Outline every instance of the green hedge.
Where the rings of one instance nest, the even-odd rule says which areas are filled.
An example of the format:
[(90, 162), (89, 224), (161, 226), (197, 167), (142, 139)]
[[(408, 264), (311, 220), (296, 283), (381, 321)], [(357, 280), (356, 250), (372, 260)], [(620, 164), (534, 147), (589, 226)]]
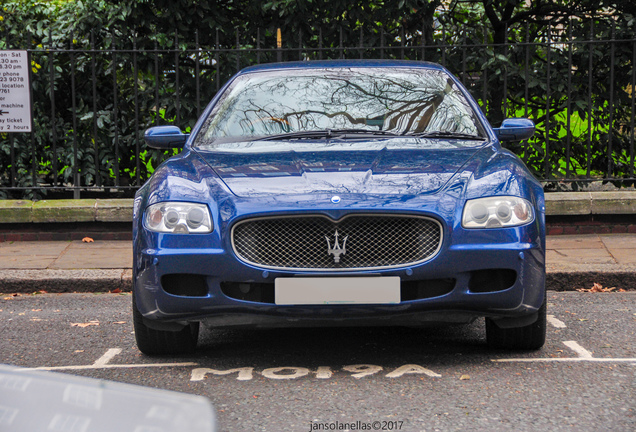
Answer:
[[(568, 178), (575, 187), (582, 181), (598, 178), (613, 179), (620, 185), (629, 185), (634, 177), (633, 100), (634, 59), (636, 55), (635, 20), (631, 14), (572, 20), (558, 25), (524, 22), (508, 27), (505, 45), (493, 44), (495, 35), (479, 11), (436, 11), (440, 2), (407, 1), (379, 2), (274, 1), (262, 3), (247, 1), (205, 2), (195, 0), (111, 2), (103, 1), (44, 2), (31, 0), (5, 3), (0, 14), (1, 49), (27, 49), (31, 52), (34, 134), (0, 134), (0, 197), (38, 198), (54, 187), (134, 191), (170, 153), (148, 149), (143, 142), (143, 130), (152, 125), (174, 123), (187, 131), (219, 87), (240, 68), (258, 63), (326, 58), (388, 58), (423, 59), (442, 63), (463, 80), (495, 125), (504, 117), (527, 116), (535, 120), (539, 131), (531, 141), (510, 146), (540, 179), (553, 180)], [(281, 28), (282, 46), (277, 50), (277, 28)]]

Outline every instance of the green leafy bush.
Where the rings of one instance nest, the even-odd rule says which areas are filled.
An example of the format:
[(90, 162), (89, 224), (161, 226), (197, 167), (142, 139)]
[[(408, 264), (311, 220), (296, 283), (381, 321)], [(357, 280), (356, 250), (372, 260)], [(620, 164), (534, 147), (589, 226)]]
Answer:
[[(261, 3), (249, 1), (146, 0), (43, 1), (6, 1), (0, 12), (0, 49), (28, 49), (31, 56), (34, 133), (0, 135), (0, 197), (36, 198), (52, 190), (89, 190), (134, 192), (164, 159), (174, 153), (146, 148), (142, 133), (148, 126), (173, 123), (188, 131), (208, 102), (233, 73), (246, 66), (265, 62), (338, 58), (398, 58), (439, 62), (458, 75), (481, 105), (489, 120), (496, 125), (505, 117), (528, 116), (536, 121), (538, 132), (531, 141), (510, 146), (539, 178), (549, 181), (568, 179), (571, 184), (592, 179), (629, 179), (616, 184), (627, 185), (634, 177), (633, 94), (636, 44), (633, 13), (585, 15), (590, 9), (581, 9), (580, 17), (552, 22), (532, 18), (507, 25), (501, 44), (501, 29), (493, 22), (485, 25), (486, 7), (477, 2), (467, 7), (453, 1), (451, 10), (440, 9), (441, 1), (428, 2), (421, 0), (338, 2), (322, 0), (271, 0)], [(524, 13), (523, 5), (515, 5), (517, 14)]]

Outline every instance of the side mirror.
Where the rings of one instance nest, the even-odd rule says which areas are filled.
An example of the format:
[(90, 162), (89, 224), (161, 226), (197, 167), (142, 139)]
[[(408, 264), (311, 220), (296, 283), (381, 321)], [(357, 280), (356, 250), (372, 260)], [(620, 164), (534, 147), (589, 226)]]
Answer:
[(145, 141), (149, 147), (160, 149), (182, 148), (185, 144), (190, 134), (183, 134), (178, 127), (169, 125), (165, 126), (157, 126), (146, 129), (144, 137)]
[(495, 134), (500, 141), (519, 141), (528, 139), (532, 137), (535, 131), (535, 125), (532, 120), (525, 118), (508, 118), (503, 121), (501, 127), (494, 129)]

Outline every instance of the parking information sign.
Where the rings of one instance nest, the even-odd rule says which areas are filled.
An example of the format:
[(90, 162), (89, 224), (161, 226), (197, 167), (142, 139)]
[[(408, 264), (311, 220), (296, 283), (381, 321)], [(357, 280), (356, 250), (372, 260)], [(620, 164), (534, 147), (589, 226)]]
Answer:
[(6, 51), (0, 51), (0, 133), (13, 132), (31, 132), (31, 105), (29, 75), (29, 61), (27, 51), (4, 50)]

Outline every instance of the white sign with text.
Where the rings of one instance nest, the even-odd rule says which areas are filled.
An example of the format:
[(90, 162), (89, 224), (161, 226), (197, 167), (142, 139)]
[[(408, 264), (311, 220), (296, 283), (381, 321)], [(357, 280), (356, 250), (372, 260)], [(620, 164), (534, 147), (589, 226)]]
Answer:
[(29, 59), (27, 51), (5, 50), (0, 51), (0, 133), (13, 132), (31, 132), (31, 106), (29, 76)]

